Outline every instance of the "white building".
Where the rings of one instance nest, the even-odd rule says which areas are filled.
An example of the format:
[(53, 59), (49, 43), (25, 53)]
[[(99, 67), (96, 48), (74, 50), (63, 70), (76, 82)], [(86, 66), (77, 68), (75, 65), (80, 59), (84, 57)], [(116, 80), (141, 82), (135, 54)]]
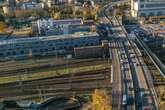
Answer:
[(40, 9), (44, 8), (44, 3), (30, 2), (24, 2), (21, 7), (22, 9), (27, 10), (34, 10), (32, 9), (36, 10), (34, 9)]
[(134, 17), (138, 17), (143, 16), (141, 17), (156, 16), (160, 16), (165, 15), (165, 0), (131, 0), (131, 15)]
[(37, 29), (39, 34), (41, 35), (41, 33), (47, 30), (47, 31), (53, 29), (53, 31), (56, 27), (57, 29), (61, 28), (65, 29), (65, 32), (63, 33), (69, 33), (67, 32), (68, 26), (73, 25), (82, 25), (82, 19), (68, 19), (60, 20), (46, 19), (39, 19), (41, 20), (37, 20), (37, 25), (38, 29)]

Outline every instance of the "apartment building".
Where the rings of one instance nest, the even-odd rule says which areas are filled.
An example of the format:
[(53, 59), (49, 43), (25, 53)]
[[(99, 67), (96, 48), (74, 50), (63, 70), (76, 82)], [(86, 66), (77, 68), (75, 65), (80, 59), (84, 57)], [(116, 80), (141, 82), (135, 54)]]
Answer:
[(134, 17), (142, 17), (157, 16), (161, 16), (165, 15), (165, 0), (131, 0), (131, 15)]

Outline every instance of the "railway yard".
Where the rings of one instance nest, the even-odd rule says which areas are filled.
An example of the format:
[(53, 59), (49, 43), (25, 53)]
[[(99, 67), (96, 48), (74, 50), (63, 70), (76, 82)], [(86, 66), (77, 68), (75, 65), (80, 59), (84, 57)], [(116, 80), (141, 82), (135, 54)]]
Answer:
[[(154, 89), (153, 89), (156, 94), (155, 99), (157, 100), (159, 108), (161, 109), (159, 110), (164, 110), (165, 106), (165, 102), (164, 98), (165, 90), (164, 92), (165, 88), (164, 90), (165, 81), (164, 77), (160, 74), (160, 72), (156, 67), (149, 57), (146, 53), (141, 47), (138, 42), (135, 41), (139, 48), (141, 52), (141, 54), (139, 58), (141, 58), (141, 56), (144, 60), (141, 65), (143, 65), (144, 68), (148, 68), (148, 73), (149, 73), (151, 74), (146, 74), (145, 78), (149, 79), (149, 81), (152, 88), (152, 85)], [(158, 45), (157, 41), (155, 42), (150, 42), (146, 43), (146, 44), (153, 53), (157, 55), (164, 64), (164, 49), (163, 49), (161, 44)], [(157, 38), (154, 39), (157, 40)], [(158, 41), (160, 41), (159, 39)]]
[[(165, 110), (165, 70), (164, 42), (163, 38), (157, 37), (151, 32), (150, 28), (146, 28), (144, 24), (124, 23), (122, 17), (116, 13), (115, 5), (121, 5), (124, 3), (128, 3), (128, 1), (120, 1), (111, 2), (103, 6), (98, 15), (98, 27), (96, 28), (97, 36), (89, 36), (89, 39), (85, 39), (86, 34), (82, 34), (78, 37), (74, 37), (76, 40), (82, 37), (85, 41), (82, 40), (73, 42), (73, 38), (64, 42), (64, 40), (53, 39), (56, 43), (49, 39), (53, 37), (46, 37), (45, 43), (47, 47), (46, 49), (44, 45), (41, 46), (40, 53), (47, 52), (42, 55), (36, 55), (32, 56), (33, 53), (38, 51), (39, 47), (35, 46), (35, 52), (32, 47), (28, 47), (28, 57), (21, 59), (14, 57), (8, 58), (6, 55), (10, 56), (10, 52), (0, 53), (0, 55), (5, 56), (6, 60), (1, 57), (0, 66), (0, 110), (17, 110), (113, 110)], [(42, 44), (42, 38), (35, 40), (34, 38), (34, 45)], [(58, 50), (57, 46), (67, 51), (62, 54), (56, 50)], [(21, 55), (25, 53), (23, 50), (17, 53), (16, 54), (14, 49), (11, 54), (14, 55), (22, 53)], [(99, 39), (92, 40), (90, 39), (95, 37)], [(30, 42), (23, 46), (29, 45), (32, 46)], [(49, 54), (48, 50), (53, 52), (53, 54)], [(23, 45), (20, 45), (22, 50)], [(163, 32), (158, 29), (157, 31)], [(150, 25), (154, 28), (154, 25)], [(52, 50), (49, 50), (51, 46)], [(98, 41), (98, 43), (93, 43)]]
[(155, 91), (157, 94), (157, 99), (160, 109), (160, 110), (164, 110), (165, 104), (165, 100), (164, 96), (165, 92), (165, 87), (164, 89), (165, 81), (163, 77), (162, 79), (162, 77), (154, 65), (149, 59), (148, 57), (143, 57), (145, 62), (151, 73), (154, 86), (155, 90)]
[[(34, 60), (27, 61), (9, 62), (1, 64), (1, 75), (0, 73), (2, 83), (16, 81), (20, 80), (20, 77), (24, 79), (24, 80), (39, 79), (39, 78), (55, 76), (64, 74), (73, 73), (90, 70), (96, 70), (102, 68), (104, 68), (103, 67), (101, 59), (95, 59), (77, 60), (66, 60), (61, 58), (57, 59), (51, 58), (50, 59), (38, 60), (32, 61)], [(12, 80), (9, 80), (10, 79)]]
[[(18, 100), (16, 101), (25, 100), (30, 100), (38, 103), (43, 101), (47, 99), (52, 96), (57, 98), (62, 97), (69, 97), (82, 96), (87, 95), (87, 96), (91, 95), (94, 91), (96, 89), (106, 89), (109, 94), (111, 94), (110, 75), (111, 68), (110, 64), (111, 62), (107, 59), (109, 58), (105, 58), (81, 59), (63, 59), (61, 58), (59, 63), (56, 58), (51, 58), (47, 59), (41, 60), (15, 61), (3, 63), (0, 63), (1, 79), (7, 78), (9, 80), (1, 82), (0, 87), (0, 99), (1, 101), (6, 100)], [(11, 68), (5, 68), (6, 65)], [(12, 78), (16, 76), (18, 76), (14, 79)], [(34, 78), (35, 74), (37, 74), (36, 77), (35, 76)], [(4, 68), (6, 69), (1, 69)]]

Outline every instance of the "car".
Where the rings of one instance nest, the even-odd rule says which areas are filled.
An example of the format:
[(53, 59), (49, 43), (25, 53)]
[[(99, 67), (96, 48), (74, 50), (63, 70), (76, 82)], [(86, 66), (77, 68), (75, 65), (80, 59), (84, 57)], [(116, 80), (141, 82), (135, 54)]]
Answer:
[(128, 96), (127, 101), (128, 99), (127, 104), (129, 105), (133, 105), (134, 101), (134, 98), (132, 96)]
[(138, 63), (134, 62), (134, 66), (137, 66), (137, 64)]
[(142, 106), (142, 102), (139, 102), (138, 100), (137, 105), (138, 106)]
[(122, 105), (124, 106), (127, 105), (127, 96), (128, 95), (124, 94), (123, 97)]
[(143, 106), (142, 110), (152, 110), (152, 107), (148, 106)]
[(122, 65), (121, 70), (124, 70), (124, 67)]
[(132, 91), (133, 91), (133, 87), (129, 87), (129, 90)]
[(131, 54), (130, 56), (131, 58), (135, 58), (135, 54)]

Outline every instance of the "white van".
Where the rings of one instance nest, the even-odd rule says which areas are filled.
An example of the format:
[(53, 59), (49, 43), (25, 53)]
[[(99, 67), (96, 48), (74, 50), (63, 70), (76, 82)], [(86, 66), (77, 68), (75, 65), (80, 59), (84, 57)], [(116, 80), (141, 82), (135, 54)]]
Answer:
[(122, 104), (124, 107), (127, 103), (127, 95), (125, 94), (124, 93), (123, 98)]

